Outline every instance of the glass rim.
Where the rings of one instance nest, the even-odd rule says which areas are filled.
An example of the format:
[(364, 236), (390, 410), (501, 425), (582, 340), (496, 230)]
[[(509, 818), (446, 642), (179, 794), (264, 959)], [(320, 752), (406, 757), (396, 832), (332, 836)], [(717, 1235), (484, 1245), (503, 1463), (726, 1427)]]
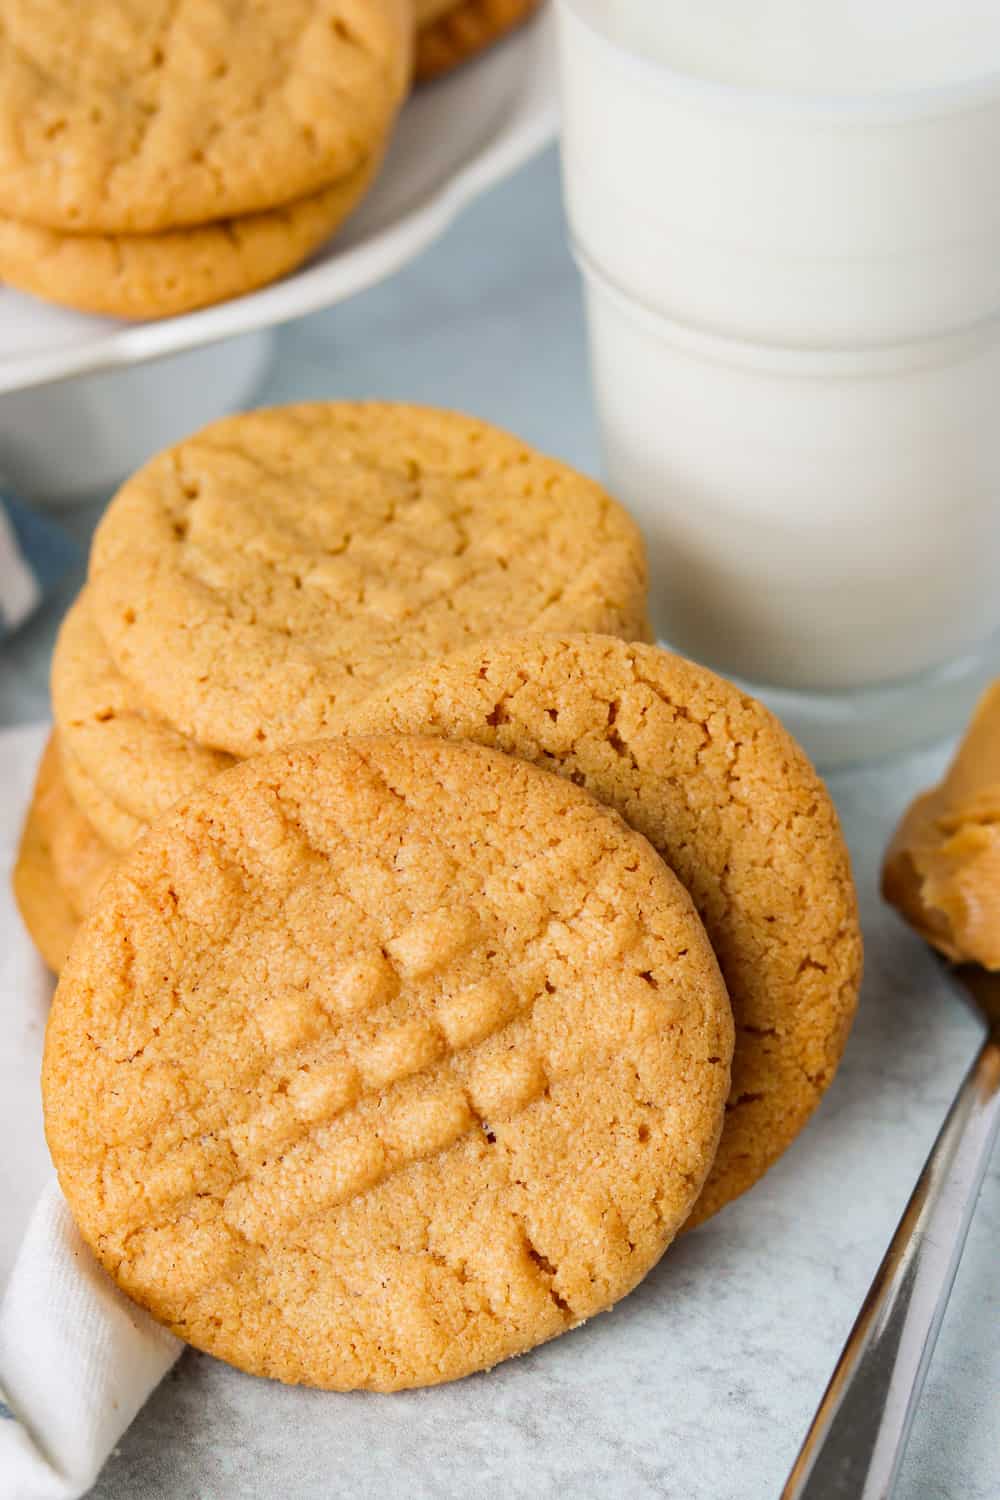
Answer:
[(786, 114), (849, 125), (908, 119), (978, 108), (992, 101), (1000, 103), (1000, 68), (945, 82), (887, 87), (873, 90), (843, 89), (797, 90), (789, 87), (735, 83), (683, 71), (648, 56), (633, 47), (616, 42), (588, 12), (587, 0), (555, 0), (556, 8), (585, 29), (593, 41), (617, 61), (671, 91), (724, 109)]

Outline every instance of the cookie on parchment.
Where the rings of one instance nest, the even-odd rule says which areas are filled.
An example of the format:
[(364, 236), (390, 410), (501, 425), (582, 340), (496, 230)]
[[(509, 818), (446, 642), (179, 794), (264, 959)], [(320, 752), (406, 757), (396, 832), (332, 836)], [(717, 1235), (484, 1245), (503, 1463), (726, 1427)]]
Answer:
[[(140, 5), (116, 0), (49, 0), (44, 4), (0, 0), (0, 211), (7, 218), (70, 235), (147, 235), (227, 221), (319, 198), (329, 187), (358, 175), (380, 152), (410, 78), (412, 0), (294, 0), (248, 6), (237, 0), (144, 0)], [(76, 263), (65, 245), (66, 266), (48, 268), (66, 278), (95, 268), (93, 248)], [(201, 250), (225, 258), (224, 229), (214, 229)], [(148, 265), (148, 250), (142, 273), (163, 292), (166, 272)], [(267, 233), (272, 259), (283, 231), (274, 226)], [(314, 226), (327, 209), (297, 210)], [(110, 259), (122, 242), (115, 240), (100, 256)], [(299, 248), (308, 231), (298, 224)], [(259, 242), (251, 258), (265, 254)]]
[(123, 485), (98, 527), (91, 554), (89, 596), (94, 619), (116, 665), (162, 718), (206, 746), (243, 756), (323, 735), (341, 708), (407, 668), (505, 630), (597, 630), (633, 638), (647, 633), (645, 556), (638, 528), (599, 485), (483, 421), (434, 409), (383, 403), (316, 403), (246, 413), (218, 422), (155, 458)]
[(146, 234), (117, 235), (69, 234), (0, 215), (0, 279), (16, 289), (87, 312), (140, 320), (174, 316), (253, 291), (296, 268), (335, 231), (361, 199), (374, 176), (379, 158), (373, 157), (349, 177), (311, 196), (251, 215), (191, 227)]
[(111, 875), (75, 943), (51, 1009), (43, 1071), (47, 1139), (80, 1231), (118, 1285), (186, 1340), (251, 1372), (331, 1388), (394, 1389), (449, 1380), (535, 1346), (616, 1302), (654, 1265), (689, 1212), (714, 1154), (728, 1089), (732, 1018), (715, 958), (688, 896), (647, 842), (580, 788), (507, 755), (439, 739), (335, 741), (264, 755), (228, 771), (162, 819)]
[(550, 769), (586, 787), (648, 838), (691, 892), (721, 964), (737, 1023), (732, 1090), (718, 1157), (691, 1219), (697, 1224), (752, 1185), (794, 1140), (834, 1076), (855, 1010), (862, 967), (862, 947), (849, 858), (828, 793), (798, 746), (763, 706), (711, 672), (654, 647), (601, 637), (550, 637), (491, 642), (422, 669), (384, 688), (342, 718), (345, 733), (435, 734), (496, 747)]
[(427, 81), (451, 70), (474, 57), (524, 22), (539, 9), (542, 0), (456, 0), (424, 0), (423, 7), (418, 0), (414, 69), (417, 81)]

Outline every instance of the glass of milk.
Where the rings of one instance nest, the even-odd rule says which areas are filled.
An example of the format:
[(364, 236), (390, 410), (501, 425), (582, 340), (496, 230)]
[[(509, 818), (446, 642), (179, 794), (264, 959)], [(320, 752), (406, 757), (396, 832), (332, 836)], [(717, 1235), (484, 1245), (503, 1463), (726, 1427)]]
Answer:
[(1000, 672), (1000, 4), (995, 0), (567, 0), (557, 0), (566, 201), (586, 293), (594, 383), (610, 485), (643, 525), (650, 553), (653, 620), (666, 643), (744, 682), (772, 704), (823, 763), (859, 759), (931, 737), (958, 722), (985, 679)]

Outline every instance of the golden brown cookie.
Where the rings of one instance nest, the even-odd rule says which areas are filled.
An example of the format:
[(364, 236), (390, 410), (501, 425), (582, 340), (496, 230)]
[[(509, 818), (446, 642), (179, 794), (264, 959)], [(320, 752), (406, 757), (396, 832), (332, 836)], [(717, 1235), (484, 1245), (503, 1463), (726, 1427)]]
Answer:
[(29, 935), (47, 966), (56, 974), (61, 970), (78, 925), (78, 916), (57, 879), (50, 849), (38, 810), (39, 794), (50, 784), (53, 770), (57, 763), (53, 744), (50, 740), (39, 766), (35, 790), (26, 818), (12, 877), (12, 886), (18, 908)]
[(90, 910), (114, 859), (114, 853), (99, 837), (73, 801), (64, 781), (58, 744), (54, 735), (48, 742), (40, 767), (33, 802), (33, 808), (44, 840), (50, 852), (54, 874), (76, 917), (80, 918)]
[(796, 1137), (834, 1075), (855, 1010), (863, 958), (848, 854), (829, 795), (795, 742), (760, 704), (707, 670), (656, 648), (601, 637), (538, 638), (487, 643), (395, 682), (343, 717), (345, 732), (438, 734), (496, 747), (546, 767), (585, 786), (647, 837), (690, 890), (714, 946), (732, 999), (736, 1028), (732, 1091), (718, 1158), (691, 1220), (699, 1223), (754, 1183)]
[(318, 403), (245, 413), (219, 422), (153, 459), (121, 488), (98, 527), (91, 554), (89, 597), (97, 626), (119, 671), (138, 685), (151, 707), (185, 734), (211, 747), (242, 756), (323, 735), (336, 712), (394, 674), (505, 629), (596, 629), (633, 638), (645, 630), (646, 565), (640, 534), (631, 519), (597, 484), (482, 421), (435, 409), (379, 403)]
[(253, 291), (294, 269), (331, 236), (364, 195), (379, 162), (374, 157), (351, 176), (311, 197), (253, 215), (190, 228), (145, 235), (73, 235), (0, 216), (0, 279), (19, 290), (84, 311), (130, 319), (151, 319), (176, 315)]
[[(145, 0), (138, 4), (114, 0), (48, 0), (43, 4), (0, 0), (0, 208), (6, 217), (69, 234), (151, 234), (251, 215), (314, 196), (358, 172), (382, 145), (409, 80), (412, 0), (293, 0), (248, 6), (237, 0)], [(225, 256), (225, 231), (214, 230), (202, 253)], [(81, 283), (95, 251), (75, 263)], [(58, 268), (63, 285), (72, 273), (68, 263)], [(111, 244), (100, 253), (103, 262), (115, 253)], [(155, 273), (159, 291), (167, 273)]]
[(454, 10), (459, 0), (415, 0), (414, 11), (414, 18), (418, 31), (444, 15), (445, 10)]
[(460, 65), (475, 56), (528, 19), (539, 7), (542, 0), (461, 0), (453, 1), (449, 5), (433, 5), (434, 13), (421, 26), (419, 11), (415, 51), (415, 76), (418, 81), (427, 81)]
[(507, 755), (437, 740), (329, 742), (259, 757), (227, 772), (165, 817), (111, 875), (66, 964), (48, 1025), (43, 1074), (47, 1137), (63, 1190), (84, 1236), (120, 1287), (186, 1340), (254, 1373), (318, 1386), (388, 1390), (452, 1379), (532, 1347), (613, 1304), (652, 1267), (689, 1211), (714, 1154), (727, 1092), (732, 1017), (715, 958), (688, 896), (648, 844), (584, 791)]
[(137, 688), (117, 670), (94, 623), (86, 588), (65, 615), (53, 653), (51, 677), (53, 708), (63, 751), (78, 767), (81, 804), (95, 813), (99, 824), (111, 830), (108, 836), (118, 847), (133, 841), (135, 819), (145, 823), (156, 818), (179, 798), (232, 764), (232, 756), (202, 747), (173, 728), (149, 709)]
[(119, 852), (128, 848), (147, 830), (147, 822), (136, 818), (115, 801), (89, 776), (66, 746), (61, 746), (60, 760), (64, 784), (73, 802), (101, 840), (113, 851)]
[(447, 12), (455, 8), (461, 0), (415, 0), (414, 10), (416, 27), (418, 31), (434, 22)]

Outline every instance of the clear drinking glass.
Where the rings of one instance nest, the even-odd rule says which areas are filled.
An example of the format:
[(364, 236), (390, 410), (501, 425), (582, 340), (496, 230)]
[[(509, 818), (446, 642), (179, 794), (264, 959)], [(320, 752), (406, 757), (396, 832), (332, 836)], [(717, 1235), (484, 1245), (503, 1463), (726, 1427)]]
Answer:
[[(1000, 76), (962, 76), (952, 55), (944, 81), (880, 85), (877, 73), (854, 91), (694, 76), (663, 60), (657, 38), (676, 44), (680, 0), (557, 0), (565, 189), (574, 245), (584, 277), (596, 401), (610, 486), (643, 525), (650, 553), (653, 620), (666, 643), (742, 681), (771, 703), (823, 764), (860, 759), (933, 737), (958, 724), (986, 679), (1000, 672), (1000, 187), (993, 165), (1000, 151)], [(644, 24), (622, 26), (626, 10)]]

